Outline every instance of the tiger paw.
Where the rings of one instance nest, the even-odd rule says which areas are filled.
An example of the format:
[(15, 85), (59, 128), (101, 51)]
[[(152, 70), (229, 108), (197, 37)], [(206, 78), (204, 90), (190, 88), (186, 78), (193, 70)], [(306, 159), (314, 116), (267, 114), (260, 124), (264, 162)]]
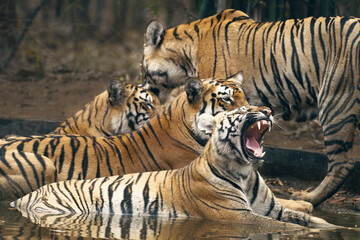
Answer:
[(307, 202), (311, 202), (312, 204), (313, 197), (311, 196), (311, 192), (305, 191), (297, 191), (293, 193), (292, 192), (291, 199), (296, 200), (302, 200)]
[(301, 200), (291, 200), (281, 199), (277, 199), (283, 206), (289, 209), (296, 210), (294, 211), (299, 211), (303, 212), (308, 213), (312, 212), (313, 208), (313, 206), (311, 203)]

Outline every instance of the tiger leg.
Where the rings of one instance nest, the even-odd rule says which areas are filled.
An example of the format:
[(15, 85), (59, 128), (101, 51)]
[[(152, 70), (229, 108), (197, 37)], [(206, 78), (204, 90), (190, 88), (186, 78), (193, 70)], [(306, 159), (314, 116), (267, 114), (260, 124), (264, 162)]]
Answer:
[(312, 212), (313, 208), (313, 205), (309, 202), (301, 200), (290, 200), (277, 198), (277, 201), (281, 203), (285, 208), (291, 209), (296, 211), (300, 211), (303, 212), (308, 213)]
[(37, 154), (18, 151), (8, 151), (0, 153), (0, 201), (5, 201), (3, 200), (11, 201), (23, 196), (37, 189), (43, 185), (54, 181), (55, 171), (54, 163), (49, 158)]
[(323, 219), (313, 216), (306, 214), (302, 212), (291, 210), (292, 209), (283, 208), (280, 219), (279, 220), (284, 222), (293, 223), (312, 228), (343, 228), (329, 223)]
[[(289, 230), (303, 226), (314, 228), (333, 228), (340, 227), (329, 223), (323, 219), (316, 217), (312, 216), (302, 212), (296, 211), (282, 207), (281, 210), (277, 214), (276, 219), (270, 216), (268, 217), (264, 216), (251, 212), (244, 213), (245, 217), (240, 219), (234, 220), (239, 223), (256, 224), (259, 226), (272, 228), (276, 229), (281, 229), (282, 226), (285, 229)], [(244, 220), (244, 222), (241, 221)]]
[[(328, 159), (328, 170), (326, 175), (318, 187), (311, 192), (303, 192), (303, 191), (294, 193), (292, 197), (293, 199), (309, 201), (315, 206), (318, 205), (336, 193), (353, 170), (355, 165), (355, 162), (353, 150), (353, 141), (355, 132), (355, 128), (357, 124), (357, 116), (360, 116), (358, 109), (354, 112), (341, 115), (341, 119), (336, 122), (323, 123), (322, 120), (324, 134), (325, 146)], [(357, 107), (356, 103), (354, 108)]]

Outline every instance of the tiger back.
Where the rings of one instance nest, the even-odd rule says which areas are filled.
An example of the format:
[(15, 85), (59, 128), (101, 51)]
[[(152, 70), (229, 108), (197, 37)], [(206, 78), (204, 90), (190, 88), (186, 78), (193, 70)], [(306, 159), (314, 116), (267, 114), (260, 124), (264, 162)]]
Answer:
[(109, 85), (107, 90), (95, 97), (95, 99), (72, 117), (68, 119), (52, 132), (52, 134), (74, 134), (96, 136), (94, 137), (116, 135), (128, 133), (137, 130), (142, 126), (151, 118), (160, 112), (160, 103), (156, 95), (151, 92), (133, 84), (127, 84), (124, 86), (120, 81), (112, 81)]
[(360, 22), (358, 18), (341, 17), (293, 19), (275, 22), (256, 22), (243, 12), (229, 9), (210, 17), (165, 30), (164, 26), (158, 21), (151, 21), (146, 29), (142, 68), (145, 78), (144, 87), (158, 93), (161, 102), (165, 101), (171, 89), (184, 84), (184, 78), (198, 74), (199, 78), (229, 76), (239, 71), (243, 72), (245, 81), (242, 86), (250, 105), (265, 105), (271, 108), (275, 114), (281, 114), (284, 120), (294, 119), (300, 121), (312, 119), (318, 115), (323, 128), (325, 147), (329, 161), (327, 174), (315, 191), (298, 193), (293, 197), (309, 201), (316, 205), (333, 195), (347, 178), (354, 168), (353, 140), (356, 128), (360, 129), (360, 70), (359, 66), (360, 58), (358, 51), (360, 47)]
[(211, 137), (200, 156), (185, 167), (173, 170), (140, 173), (86, 180), (72, 180), (49, 184), (11, 203), (11, 205), (25, 214), (38, 216), (37, 218), (48, 215), (54, 216), (66, 213), (79, 213), (112, 215), (155, 216), (169, 218), (188, 218), (193, 217), (255, 225), (260, 227), (264, 226), (276, 229), (300, 229), (295, 223), (303, 226), (319, 228), (331, 228), (336, 227), (319, 218), (285, 208), (276, 199), (259, 174), (252, 165), (262, 161), (264, 155), (262, 145), (263, 136), (272, 124), (271, 112), (268, 108), (260, 107), (242, 107), (228, 113), (218, 115), (217, 124)]
[[(0, 189), (0, 199), (13, 199), (34, 190), (47, 183), (70, 179), (84, 179), (138, 172), (151, 171), (183, 167), (199, 155), (210, 136), (215, 123), (215, 116), (225, 111), (230, 110), (247, 103), (241, 88), (242, 75), (239, 74), (225, 80), (208, 79), (204, 81), (196, 79), (189, 79), (185, 87), (185, 91), (179, 96), (160, 114), (153, 118), (137, 131), (122, 135), (103, 137), (68, 135), (22, 137), (2, 140), (0, 142), (0, 150), (5, 154), (9, 151), (18, 151), (28, 153), (34, 153), (45, 157), (53, 162), (54, 171), (51, 179), (44, 179), (43, 174), (47, 169), (43, 162), (35, 158), (29, 158), (17, 159), (17, 168), (11, 169), (9, 163), (15, 159), (6, 157), (0, 158), (0, 185), (5, 187)], [(23, 174), (22, 169), (32, 169), (36, 174), (30, 176)], [(9, 184), (12, 180), (21, 187), (15, 191)]]

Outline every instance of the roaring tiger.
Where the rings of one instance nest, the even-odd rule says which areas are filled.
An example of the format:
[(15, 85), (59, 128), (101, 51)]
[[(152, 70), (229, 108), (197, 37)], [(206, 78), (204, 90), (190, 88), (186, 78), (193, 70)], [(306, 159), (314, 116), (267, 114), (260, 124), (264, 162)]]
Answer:
[[(72, 179), (84, 179), (138, 172), (180, 168), (187, 164), (199, 155), (210, 136), (215, 123), (214, 117), (222, 112), (234, 109), (240, 106), (248, 105), (242, 91), (239, 86), (242, 80), (242, 75), (238, 74), (225, 80), (215, 79), (209, 79), (201, 81), (193, 77), (186, 82), (185, 91), (177, 98), (160, 114), (153, 118), (137, 131), (126, 134), (106, 137), (81, 136), (77, 135), (57, 135), (22, 137), (0, 140), (0, 200), (13, 200), (40, 187), (45, 184), (57, 181)], [(21, 154), (26, 153), (36, 153), (35, 157), (29, 158)]]
[(88, 135), (98, 137), (103, 137), (128, 133), (137, 130), (147, 122), (151, 118), (155, 116), (160, 110), (160, 103), (157, 97), (151, 92), (135, 85), (131, 84), (126, 84), (125, 86), (119, 81), (112, 81), (109, 85), (107, 90), (95, 97), (95, 99), (72, 117), (68, 119), (52, 132), (55, 134), (71, 134)]
[(303, 199), (317, 205), (334, 194), (354, 169), (353, 141), (356, 128), (360, 129), (360, 54), (360, 23), (358, 18), (340, 17), (295, 19), (275, 22), (256, 22), (243, 12), (235, 10), (226, 10), (213, 16), (166, 30), (160, 22), (155, 20), (149, 23), (145, 35), (144, 53), (142, 66), (145, 88), (153, 91), (159, 95), (161, 102), (165, 100), (169, 90), (183, 84), (184, 77), (197, 75), (201, 78), (210, 77), (227, 77), (239, 71), (243, 72), (245, 81), (242, 86), (249, 103), (253, 105), (267, 105), (277, 114), (281, 113), (285, 120), (295, 119), (299, 121), (308, 120), (318, 115), (323, 128), (326, 152), (329, 160), (327, 175), (316, 189), (309, 193), (300, 191), (293, 197)]
[(211, 137), (200, 156), (182, 169), (129, 174), (121, 176), (115, 176), (83, 180), (70, 180), (49, 184), (9, 204), (21, 211), (33, 215), (53, 215), (68, 213), (102, 213), (106, 215), (121, 214), (138, 216), (143, 215), (173, 218), (185, 218), (194, 217), (233, 222), (270, 226), (283, 229), (296, 228), (292, 223), (310, 227), (323, 228), (335, 226), (319, 218), (313, 217), (304, 213), (285, 208), (276, 199), (258, 172), (251, 165), (261, 162), (264, 154), (262, 147), (262, 140), (265, 133), (272, 124), (271, 110), (265, 107), (247, 107), (243, 106), (230, 112), (217, 115), (221, 120), (216, 126)]

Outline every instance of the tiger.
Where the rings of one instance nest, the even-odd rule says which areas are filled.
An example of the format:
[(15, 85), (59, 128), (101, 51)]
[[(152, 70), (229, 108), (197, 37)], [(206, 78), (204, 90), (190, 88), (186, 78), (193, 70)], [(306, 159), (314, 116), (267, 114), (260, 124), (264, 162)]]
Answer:
[(360, 129), (360, 76), (359, 67), (360, 57), (358, 53), (360, 46), (360, 23), (358, 18), (348, 17), (313, 17), (273, 22), (256, 22), (241, 11), (228, 9), (215, 15), (168, 29), (158, 20), (151, 21), (146, 28), (142, 67), (142, 73), (145, 79), (143, 85), (146, 89), (150, 89), (159, 96), (160, 102), (164, 102), (171, 89), (183, 85), (183, 78), (197, 76), (201, 78), (229, 76), (241, 70), (245, 79), (242, 87), (249, 104), (259, 106), (264, 105), (270, 107), (276, 115), (281, 115), (284, 120), (306, 121), (318, 116), (323, 128), (325, 149), (328, 159), (328, 167), (327, 174), (318, 186), (311, 192), (296, 192), (292, 198), (308, 201), (317, 206), (336, 192), (354, 169), (353, 139), (356, 129)]
[(147, 122), (151, 118), (160, 112), (161, 106), (157, 97), (151, 92), (133, 84), (123, 84), (119, 81), (112, 81), (108, 86), (107, 90), (96, 96), (93, 101), (86, 105), (83, 109), (79, 111), (73, 116), (69, 118), (53, 131), (51, 134), (63, 134), (61, 135), (71, 134), (88, 135), (98, 137), (103, 137), (128, 133), (137, 130)]
[(337, 227), (322, 219), (300, 212), (285, 208), (279, 203), (260, 175), (253, 166), (258, 165), (263, 159), (264, 154), (262, 146), (263, 136), (273, 124), (273, 119), (270, 108), (265, 107), (243, 106), (232, 111), (218, 115), (215, 119), (216, 126), (201, 155), (183, 168), (168, 170), (138, 173), (82, 180), (68, 180), (46, 185), (10, 203), (11, 207), (17, 208), (21, 213), (38, 216), (41, 220), (46, 215), (56, 216), (66, 213), (76, 213), (114, 215), (153, 216), (167, 218), (203, 218), (212, 220), (251, 224), (258, 226), (271, 226), (277, 229), (296, 229), (298, 224), (302, 226), (314, 228), (330, 228)]
[[(97, 137), (81, 135), (62, 135), (22, 137), (0, 140), (0, 200), (14, 200), (46, 184), (56, 181), (72, 179), (85, 179), (130, 173), (180, 168), (194, 159), (201, 153), (206, 142), (209, 138), (215, 125), (215, 116), (227, 110), (232, 110), (240, 106), (248, 105), (240, 86), (243, 74), (239, 73), (226, 79), (218, 79), (210, 78), (203, 81), (193, 77), (187, 80), (183, 92), (163, 111), (147, 122), (138, 130), (127, 134), (103, 137)], [(24, 153), (35, 153), (34, 157), (23, 156)]]

